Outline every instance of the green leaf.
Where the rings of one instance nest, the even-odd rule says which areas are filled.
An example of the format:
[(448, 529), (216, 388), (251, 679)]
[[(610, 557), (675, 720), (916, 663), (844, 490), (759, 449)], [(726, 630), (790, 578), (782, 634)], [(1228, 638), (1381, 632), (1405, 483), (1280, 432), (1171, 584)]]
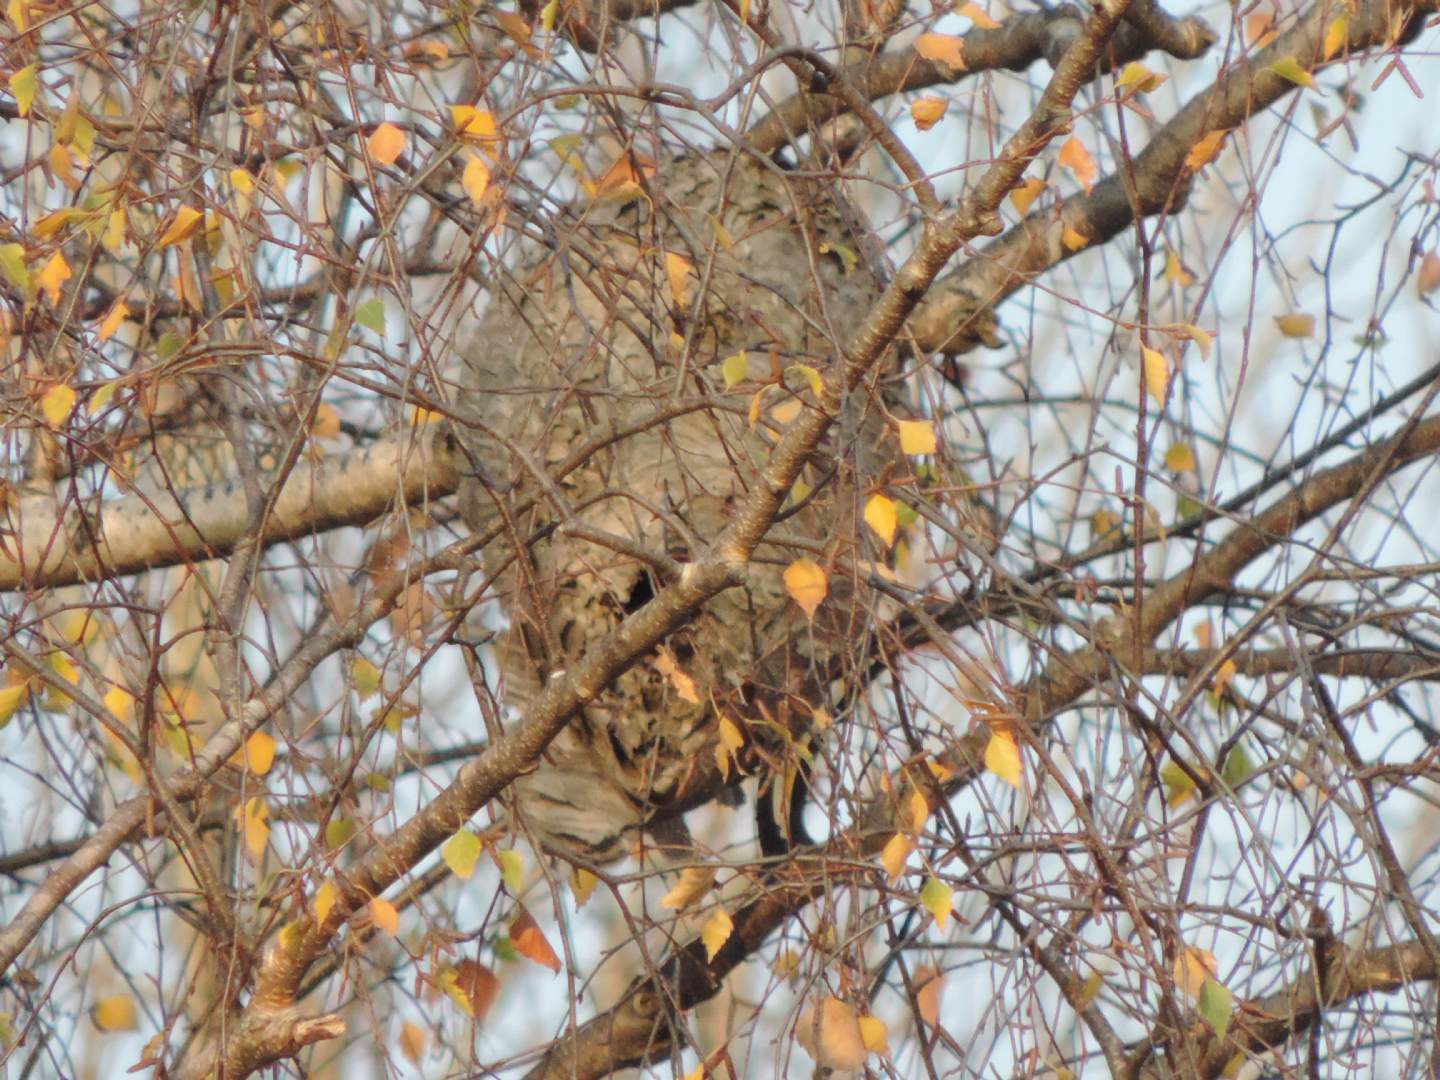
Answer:
[(1316, 84), (1310, 72), (1305, 69), (1294, 56), (1284, 56), (1271, 65), (1267, 70), (1297, 85), (1307, 88), (1314, 88)]
[(31, 288), (31, 277), (25, 260), (24, 247), (18, 243), (0, 244), (0, 273), (16, 288), (28, 296)]
[(1225, 986), (1212, 978), (1207, 978), (1201, 988), (1197, 1006), (1198, 1014), (1219, 1038), (1223, 1038), (1228, 1028), (1233, 1009), (1233, 996)]
[(356, 833), (356, 826), (354, 820), (348, 817), (338, 817), (330, 820), (327, 824), (325, 830), (325, 842), (327, 848), (333, 850), (341, 847)]
[(375, 333), (383, 339), (386, 335), (385, 318), (385, 308), (383, 300), (378, 297), (373, 297), (359, 305), (355, 311), (355, 321), (361, 326)]
[(1236, 744), (1229, 752), (1222, 767), (1222, 777), (1226, 784), (1233, 788), (1245, 782), (1255, 771), (1254, 765), (1243, 745)]

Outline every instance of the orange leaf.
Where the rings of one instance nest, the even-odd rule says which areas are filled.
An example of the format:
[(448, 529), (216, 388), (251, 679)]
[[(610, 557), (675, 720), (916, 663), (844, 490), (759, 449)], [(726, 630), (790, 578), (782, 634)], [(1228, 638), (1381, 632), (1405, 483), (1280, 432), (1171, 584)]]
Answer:
[(956, 7), (956, 14), (969, 18), (976, 27), (989, 30), (997, 29), (1000, 24), (975, 2), (965, 2)]
[(1030, 178), (1023, 181), (1010, 191), (1009, 197), (1018, 214), (1025, 215), (1033, 202), (1044, 189), (1044, 181), (1038, 178)]
[(274, 737), (263, 731), (255, 731), (247, 739), (244, 747), (246, 764), (250, 772), (257, 776), (263, 776), (270, 770), (275, 756), (276, 744)]
[(405, 149), (406, 139), (404, 132), (390, 122), (382, 122), (367, 139), (366, 146), (369, 156), (381, 165), (391, 165)]
[(1174, 979), (1177, 987), (1183, 992), (1192, 997), (1198, 996), (1200, 989), (1208, 978), (1214, 977), (1217, 969), (1215, 957), (1209, 952), (1188, 945), (1176, 960), (1174, 970)]
[(399, 1039), (401, 1052), (412, 1065), (419, 1065), (426, 1048), (426, 1035), (423, 1029), (409, 1021), (403, 1021)]
[(1099, 172), (1095, 161), (1078, 136), (1072, 136), (1062, 145), (1058, 158), (1060, 165), (1068, 171), (1089, 195)]
[(1228, 132), (1224, 130), (1210, 132), (1197, 140), (1188, 152), (1185, 159), (1185, 168), (1194, 171), (1215, 160), (1219, 153)]
[(664, 258), (665, 271), (670, 293), (679, 307), (688, 308), (698, 281), (692, 262), (683, 256), (672, 252), (666, 252)]
[(914, 849), (914, 844), (902, 833), (896, 833), (886, 844), (881, 854), (880, 861), (891, 883), (895, 881), (903, 874), (906, 861)]
[(655, 667), (673, 686), (682, 700), (698, 706), (701, 702), (694, 679), (683, 671), (669, 651), (661, 647), (654, 661)]
[(510, 927), (509, 936), (512, 945), (518, 953), (528, 959), (557, 973), (561, 970), (561, 962), (535, 920), (522, 908)]
[(1072, 253), (1082, 250), (1090, 243), (1086, 235), (1070, 225), (1066, 224), (1062, 229), (1061, 240), (1064, 247)]
[(98, 340), (103, 343), (111, 338), (129, 313), (129, 309), (123, 300), (116, 300), (111, 306), (102, 320), (97, 331)]
[(926, 96), (912, 101), (910, 108), (910, 113), (918, 130), (925, 131), (931, 128), (942, 119), (945, 114), (948, 104), (946, 100), (938, 97)]
[(936, 33), (926, 33), (919, 36), (914, 43), (915, 50), (921, 57), (941, 64), (956, 72), (965, 70), (964, 51), (964, 40), (958, 36)]
[(368, 906), (371, 920), (376, 927), (392, 937), (397, 936), (399, 925), (399, 914), (394, 905), (385, 899), (377, 897), (371, 900)]
[(816, 610), (828, 594), (828, 579), (824, 570), (810, 558), (802, 558), (792, 563), (784, 572), (784, 583), (788, 594), (812, 620)]
[(917, 968), (912, 977), (920, 1018), (927, 1025), (933, 1027), (938, 1025), (940, 998), (943, 989), (944, 977), (932, 967), (926, 965)]
[(1425, 296), (1440, 286), (1440, 254), (1433, 250), (1424, 256), (1417, 272), (1416, 279), (1417, 291), (1420, 296)]

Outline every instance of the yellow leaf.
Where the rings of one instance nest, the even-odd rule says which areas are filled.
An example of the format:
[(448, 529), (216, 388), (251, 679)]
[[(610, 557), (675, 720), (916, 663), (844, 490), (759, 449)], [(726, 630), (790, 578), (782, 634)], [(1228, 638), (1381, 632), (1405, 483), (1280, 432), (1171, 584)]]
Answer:
[(1197, 997), (1206, 980), (1215, 976), (1217, 969), (1216, 959), (1210, 952), (1187, 945), (1176, 960), (1173, 974), (1176, 987), (1191, 997)]
[(1036, 178), (1030, 178), (1023, 181), (1010, 191), (1009, 196), (1012, 204), (1020, 215), (1025, 215), (1034, 201), (1045, 188), (1044, 180)]
[(101, 236), (101, 243), (105, 250), (115, 256), (125, 244), (126, 220), (126, 211), (124, 207), (119, 207), (111, 211), (108, 216), (106, 226)]
[(495, 142), (498, 138), (498, 130), (494, 118), (489, 112), (478, 110), (473, 106), (451, 106), (452, 122), (458, 137), (467, 142), (480, 143)]
[(860, 1016), (858, 1022), (862, 1041), (867, 1050), (873, 1053), (888, 1054), (888, 1029), (884, 1022), (875, 1016)]
[(944, 99), (937, 97), (927, 96), (913, 100), (910, 106), (910, 114), (918, 130), (927, 131), (936, 125), (944, 116), (949, 103)]
[(867, 1052), (856, 1013), (850, 1005), (835, 997), (827, 997), (820, 1004), (818, 1010), (813, 1008), (804, 1011), (797, 1022), (795, 1030), (796, 1039), (817, 1064), (829, 1069), (847, 1072), (856, 1072), (863, 1066)]
[(701, 931), (701, 939), (706, 951), (707, 961), (713, 961), (715, 956), (731, 935), (733, 931), (733, 920), (723, 908), (718, 908), (705, 923)]
[(366, 146), (369, 156), (381, 165), (390, 165), (396, 161), (405, 148), (406, 138), (403, 131), (389, 122), (382, 122), (367, 139)]
[(726, 715), (721, 713), (718, 723), (718, 732), (722, 745), (732, 754), (738, 751), (744, 744), (744, 735), (738, 725)]
[(988, 30), (998, 29), (1000, 23), (991, 17), (976, 3), (972, 0), (968, 0), (955, 7), (956, 14), (969, 18), (976, 27)]
[(722, 745), (716, 744), (712, 750), (712, 755), (723, 782), (728, 782), (730, 777), (731, 761), (731, 756)]
[(1103, 985), (1103, 980), (1099, 972), (1093, 971), (1087, 977), (1079, 990), (1075, 1004), (1078, 1008), (1083, 1008), (1090, 1004), (1098, 995)]
[(914, 849), (914, 844), (902, 833), (896, 833), (886, 844), (881, 853), (880, 861), (890, 882), (896, 881), (904, 871), (906, 861)]
[(1164, 461), (1167, 469), (1178, 473), (1195, 471), (1197, 464), (1193, 451), (1187, 443), (1175, 443), (1166, 450)]
[(1285, 56), (1271, 64), (1267, 70), (1276, 75), (1299, 86), (1313, 89), (1316, 85), (1312, 75), (1299, 62), (1294, 56)]
[(886, 496), (877, 493), (868, 499), (864, 509), (864, 521), (888, 548), (893, 544), (898, 526), (898, 515), (895, 502)]
[(336, 901), (336, 891), (333, 882), (327, 880), (319, 886), (316, 892), (313, 904), (316, 922), (323, 925), (326, 921)]
[(362, 657), (356, 659), (352, 665), (351, 682), (356, 693), (362, 701), (367, 699), (377, 693), (380, 687), (381, 679), (380, 673), (373, 663)]
[(927, 420), (912, 421), (902, 420), (897, 422), (902, 453), (909, 455), (923, 455), (937, 453), (937, 437), (933, 421)]
[(1142, 346), (1142, 368), (1145, 391), (1151, 396), (1160, 407), (1164, 407), (1169, 378), (1168, 364), (1163, 354), (1156, 350)]
[(1315, 328), (1315, 320), (1313, 316), (1300, 313), (1288, 313), (1274, 318), (1275, 323), (1282, 335), (1288, 338), (1303, 339), (1311, 337)]
[(654, 661), (656, 669), (666, 678), (682, 700), (698, 706), (701, 702), (694, 679), (682, 670), (668, 650), (661, 648)]
[(1238, 671), (1237, 665), (1233, 659), (1227, 659), (1221, 664), (1214, 677), (1211, 688), (1213, 693), (1218, 696), (1225, 696)]
[(570, 876), (570, 885), (577, 911), (584, 906), (595, 889), (599, 879), (593, 872), (580, 867), (573, 867)]
[(522, 956), (557, 973), (562, 969), (560, 960), (534, 919), (525, 909), (521, 908), (519, 913), (512, 922), (509, 931), (510, 944)]
[(409, 1021), (403, 1021), (399, 1041), (401, 1052), (412, 1065), (418, 1066), (423, 1058), (427, 1044), (426, 1034), (422, 1028)]
[(1167, 76), (1154, 72), (1142, 63), (1135, 61), (1125, 66), (1117, 80), (1116, 87), (1123, 88), (1135, 86), (1137, 93), (1151, 93), (1167, 80)]
[(15, 685), (0, 687), (0, 729), (5, 726), (29, 694), (29, 685), (23, 682)]
[(822, 395), (823, 387), (823, 381), (819, 372), (812, 366), (805, 364), (794, 364), (785, 370), (790, 371), (797, 371), (804, 377), (812, 392), (817, 398)]
[(73, 272), (61, 251), (55, 251), (37, 276), (37, 285), (46, 291), (52, 304), (59, 305), (63, 283), (72, 278)]
[(1196, 170), (1213, 161), (1218, 155), (1228, 132), (1224, 130), (1210, 132), (1198, 139), (1187, 153), (1185, 160), (1185, 167), (1190, 170)]
[(1098, 174), (1098, 168), (1092, 156), (1078, 137), (1072, 135), (1061, 147), (1058, 157), (1059, 164), (1071, 174), (1088, 195)]
[(688, 308), (693, 298), (693, 294), (698, 282), (692, 261), (676, 253), (667, 251), (664, 256), (664, 265), (668, 287), (675, 302), (680, 308)]
[(788, 594), (812, 620), (816, 610), (828, 594), (828, 579), (824, 570), (810, 558), (802, 558), (789, 565), (783, 575), (784, 583)]
[(371, 920), (375, 927), (393, 938), (397, 935), (399, 927), (399, 914), (394, 905), (385, 899), (377, 897), (371, 900), (368, 906)]
[[(684, 1080), (704, 1080), (706, 1072), (703, 1062), (684, 1076)], [(745, 15), (742, 14), (742, 20)], [(743, 0), (742, 1), (742, 9), (743, 7)]]
[(930, 807), (926, 796), (917, 789), (911, 791), (908, 800), (906, 819), (910, 832), (917, 835), (923, 831), (930, 814)]
[(189, 206), (182, 206), (160, 237), (158, 244), (161, 249), (180, 243), (194, 234), (203, 222), (204, 216), (201, 211)]
[(1194, 341), (1199, 348), (1202, 359), (1208, 360), (1212, 349), (1213, 339), (1211, 334), (1192, 324), (1183, 323), (1174, 325), (1168, 328), (1176, 337)]
[(66, 384), (56, 384), (46, 391), (40, 401), (40, 408), (48, 426), (57, 431), (68, 419), (76, 401), (76, 392)]
[[(103, 343), (111, 338), (129, 313), (128, 307), (123, 300), (116, 300), (111, 306), (102, 320), (97, 331), (98, 340)], [(92, 414), (97, 410), (92, 397), (91, 410)]]
[(251, 860), (258, 863), (265, 851), (268, 841), (269, 830), (268, 819), (268, 805), (263, 797), (251, 797), (236, 809), (236, 818), (241, 827), (244, 843)]
[(1194, 278), (1184, 266), (1175, 250), (1169, 249), (1166, 254), (1164, 273), (1165, 280), (1182, 288), (1188, 287), (1194, 283)]
[(472, 153), (468, 155), (468, 159), (464, 167), (462, 175), (462, 188), (472, 201), (479, 206), (489, 186), (491, 177), (490, 170), (478, 156)]
[(74, 191), (78, 190), (81, 181), (75, 176), (73, 156), (68, 147), (58, 142), (51, 145), (48, 155), (48, 162), (51, 173), (67, 190)]
[(98, 1029), (104, 1032), (121, 1031), (132, 1031), (138, 1029), (138, 1012), (133, 998), (126, 994), (117, 994), (102, 998), (93, 1005), (90, 1013), (92, 1021)]
[(553, 33), (554, 25), (559, 5), (558, 0), (549, 0), (541, 10), (540, 21), (542, 31), (547, 35)]
[(985, 751), (985, 764), (987, 769), (1017, 789), (1021, 787), (1021, 776), (1022, 766), (1020, 752), (1017, 744), (1011, 735), (997, 731), (992, 732)]
[(934, 877), (929, 877), (919, 893), (920, 902), (933, 917), (939, 930), (944, 930), (951, 916), (953, 889)]
[(1065, 224), (1062, 229), (1061, 240), (1066, 250), (1074, 253), (1083, 249), (1088, 245), (1089, 241), (1086, 235), (1069, 224)]
[(524, 881), (524, 859), (520, 853), (512, 849), (497, 849), (494, 854), (501, 872), (502, 880), (509, 891), (516, 895), (523, 891)]
[(266, 732), (257, 730), (248, 737), (245, 744), (245, 759), (248, 770), (255, 775), (264, 776), (271, 768), (274, 760), (276, 748), (276, 740)]
[(937, 33), (926, 33), (919, 36), (914, 43), (915, 50), (922, 58), (942, 64), (954, 72), (965, 71), (964, 52), (964, 42), (962, 38), (952, 35)]
[(716, 874), (716, 868), (712, 866), (690, 866), (684, 868), (678, 881), (660, 901), (660, 906), (667, 910), (684, 910), (706, 895), (713, 886)]
[(9, 0), (6, 9), (6, 13), (16, 33), (22, 34), (30, 27), (29, 6), (26, 0)]
[(472, 875), (483, 846), (479, 836), (467, 829), (461, 829), (442, 845), (441, 853), (443, 861), (456, 876), (467, 881)]
[(65, 207), (46, 214), (34, 223), (30, 230), (35, 239), (47, 239), (59, 232), (71, 223), (83, 220), (90, 216), (89, 212), (77, 207)]
[(228, 178), (232, 187), (237, 193), (248, 195), (254, 191), (254, 179), (248, 171), (242, 168), (237, 168), (229, 171)]
[(31, 64), (10, 75), (9, 80), (10, 89), (17, 102), (19, 116), (23, 118), (27, 116), (35, 97), (38, 85), (38, 68), (36, 64)]
[(333, 438), (339, 435), (341, 431), (341, 421), (337, 411), (331, 404), (322, 402), (316, 408), (311, 425), (310, 434), (317, 438)]
[(1333, 19), (1328, 25), (1324, 37), (1322, 47), (1322, 55), (1324, 59), (1328, 60), (1343, 48), (1348, 41), (1348, 18), (1342, 14)]

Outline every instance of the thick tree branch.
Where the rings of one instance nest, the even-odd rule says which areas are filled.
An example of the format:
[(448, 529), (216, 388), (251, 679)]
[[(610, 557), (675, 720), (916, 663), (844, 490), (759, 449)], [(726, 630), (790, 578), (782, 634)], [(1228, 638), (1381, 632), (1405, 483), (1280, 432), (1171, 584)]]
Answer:
[[(1159, 129), (1143, 151), (1085, 193), (1074, 194), (1059, 205), (1037, 208), (999, 239), (991, 243), (940, 282), (911, 322), (920, 349), (957, 355), (986, 343), (973, 328), (988, 324), (983, 314), (1043, 273), (1080, 252), (1105, 245), (1139, 218), (1171, 210), (1179, 206), (1195, 167), (1186, 162), (1190, 150), (1207, 133), (1229, 131), (1297, 89), (1296, 84), (1272, 70), (1278, 61), (1291, 56), (1308, 72), (1350, 60), (1369, 49), (1393, 46), (1419, 30), (1427, 13), (1437, 10), (1435, 0), (1395, 4), (1387, 0), (1364, 0), (1349, 15), (1347, 44), (1327, 60), (1321, 44), (1335, 9), (1318, 3), (1297, 24), (1251, 58), (1224, 71), (1212, 88), (1195, 97)], [(1073, 250), (1061, 240), (1066, 225), (1085, 238), (1086, 244)]]
[[(0, 591), (52, 587), (116, 576), (186, 561), (199, 562), (229, 554), (250, 535), (250, 515), (239, 478), (199, 488), (131, 495), (90, 506), (90, 501), (66, 494), (25, 497), (7, 505), (0, 502)], [(450, 495), (459, 484), (458, 460), (447, 439), (428, 430), (418, 437), (414, 432), (376, 443), (363, 450), (301, 459), (272, 496), (258, 543), (272, 544), (348, 525), (363, 525), (396, 506)], [(260, 482), (272, 489), (278, 475), (260, 473)]]

